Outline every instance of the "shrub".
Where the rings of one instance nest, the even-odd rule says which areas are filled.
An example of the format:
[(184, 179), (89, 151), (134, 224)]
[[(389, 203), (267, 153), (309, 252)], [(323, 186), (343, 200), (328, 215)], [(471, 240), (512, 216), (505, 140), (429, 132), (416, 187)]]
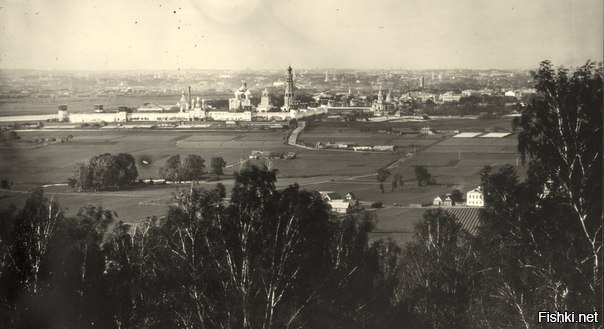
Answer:
[(371, 207), (374, 208), (382, 208), (383, 204), (383, 202), (379, 201), (377, 202), (375, 202), (371, 204)]

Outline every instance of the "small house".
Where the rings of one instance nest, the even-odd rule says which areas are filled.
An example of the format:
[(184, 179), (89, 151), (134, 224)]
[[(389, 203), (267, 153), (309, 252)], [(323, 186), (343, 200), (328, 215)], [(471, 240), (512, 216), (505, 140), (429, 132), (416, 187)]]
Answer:
[(329, 202), (335, 200), (343, 200), (342, 196), (339, 194), (333, 191), (319, 191), (320, 194), (325, 201)]
[(453, 202), (450, 196), (450, 194), (446, 194), (441, 196), (436, 196), (433, 201), (433, 206), (445, 206), (445, 207), (449, 206), (453, 206)]
[(354, 193), (352, 192), (348, 192), (350, 193), (347, 193), (344, 197), (345, 200), (350, 201), (356, 200), (356, 197)]

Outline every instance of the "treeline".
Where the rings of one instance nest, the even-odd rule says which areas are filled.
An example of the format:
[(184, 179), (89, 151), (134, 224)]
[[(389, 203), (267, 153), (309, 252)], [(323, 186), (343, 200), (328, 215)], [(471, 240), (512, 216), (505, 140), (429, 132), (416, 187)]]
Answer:
[(238, 173), (229, 204), (223, 201), (224, 191), (219, 188), (211, 190), (196, 190), (178, 195), (179, 205), (171, 208), (164, 219), (153, 218), (134, 228), (116, 220), (115, 213), (91, 206), (82, 208), (75, 217), (66, 217), (57, 203), (44, 197), (42, 190), (35, 191), (22, 210), (10, 209), (2, 214), (0, 278), (1, 285), (0, 324), (3, 328), (27, 327), (32, 328), (183, 328), (276, 328), (308, 326), (331, 329), (334, 325), (352, 328), (396, 327), (406, 312), (395, 312), (398, 301), (392, 299), (395, 288), (399, 249), (391, 242), (368, 243), (368, 234), (373, 227), (373, 220), (368, 215), (341, 220), (333, 218), (320, 195), (291, 186), (281, 191), (275, 188), (276, 172), (253, 167)]
[[(519, 101), (514, 97), (505, 96), (473, 95), (471, 96), (463, 97), (457, 102), (447, 102), (440, 105), (430, 101), (420, 105), (426, 114), (431, 115), (489, 115), (491, 118), (511, 113), (513, 110), (520, 110)], [(523, 100), (528, 102), (531, 98), (527, 95)]]
[[(98, 191), (104, 189), (118, 189), (130, 186), (135, 182), (138, 176), (138, 170), (136, 166), (136, 161), (131, 154), (123, 153), (116, 155), (107, 153), (95, 156), (85, 161), (80, 161), (75, 164), (73, 176), (68, 178), (68, 182), (69, 186), (79, 191), (88, 190)], [(166, 161), (164, 166), (159, 169), (159, 173), (160, 177), (168, 181), (178, 182), (196, 180), (200, 180), (205, 173), (205, 160), (198, 155), (190, 154), (183, 158), (179, 155), (172, 155)], [(214, 179), (223, 174), (223, 168), (227, 165), (222, 157), (212, 157), (210, 165), (210, 171)]]
[[(159, 175), (164, 179), (170, 181), (178, 182), (195, 180), (199, 180), (206, 172), (204, 171), (205, 167), (205, 160), (198, 155), (190, 154), (183, 158), (178, 155), (173, 155), (168, 158), (164, 166), (159, 169)], [(210, 162), (210, 174), (215, 178), (224, 174), (223, 170), (227, 164), (222, 157), (213, 157)]]
[(98, 190), (112, 188), (118, 189), (132, 184), (138, 176), (138, 171), (136, 165), (136, 161), (131, 154), (123, 153), (116, 155), (107, 153), (95, 156), (88, 160), (78, 162), (74, 168), (74, 176), (67, 179), (69, 185), (79, 191), (86, 190)]

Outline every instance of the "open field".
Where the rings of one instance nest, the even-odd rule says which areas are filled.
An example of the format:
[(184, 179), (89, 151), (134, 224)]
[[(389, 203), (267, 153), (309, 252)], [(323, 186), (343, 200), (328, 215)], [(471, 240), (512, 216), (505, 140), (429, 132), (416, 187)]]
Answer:
[[(358, 126), (342, 123), (338, 126), (330, 125), (320, 125), (302, 134), (302, 140), (328, 138), (335, 141), (349, 141), (353, 139), (366, 144), (421, 144), (417, 154), (399, 163), (392, 174), (402, 174), (405, 185), (391, 192), (391, 178), (384, 183), (385, 193), (381, 194), (375, 172), (402, 158), (402, 154), (349, 152), (345, 151), (311, 150), (294, 147), (285, 143), (287, 132), (233, 130), (213, 131), (187, 131), (163, 130), (127, 131), (98, 130), (74, 131), (52, 131), (46, 130), (19, 132), (23, 141), (16, 144), (36, 146), (28, 141), (39, 138), (74, 136), (73, 141), (26, 149), (20, 147), (0, 149), (0, 171), (4, 177), (16, 183), (14, 189), (25, 191), (44, 184), (65, 182), (72, 173), (74, 163), (102, 153), (130, 153), (137, 159), (147, 158), (149, 165), (138, 162), (139, 178), (157, 178), (159, 169), (170, 155), (200, 154), (205, 160), (208, 167), (211, 157), (222, 156), (229, 165), (222, 181), (229, 190), (232, 185), (232, 173), (239, 169), (239, 162), (247, 159), (252, 150), (298, 153), (296, 160), (271, 160), (270, 165), (279, 170), (278, 187), (296, 183), (306, 190), (330, 190), (345, 194), (352, 191), (360, 200), (368, 202), (381, 201), (385, 207), (374, 211), (380, 220), (372, 238), (390, 237), (401, 244), (411, 240), (413, 224), (420, 219), (427, 208), (413, 208), (409, 204), (430, 204), (434, 197), (459, 188), (463, 193), (480, 185), (480, 172), (485, 165), (498, 167), (507, 164), (517, 164), (516, 136), (501, 138), (455, 138), (404, 136), (361, 132)], [(173, 185), (151, 186), (118, 192), (74, 193), (67, 187), (47, 188), (48, 195), (53, 195), (72, 215), (84, 204), (96, 204), (116, 211), (122, 221), (137, 222), (149, 216), (166, 214), (170, 195), (179, 188)], [(436, 181), (435, 185), (418, 187), (414, 179), (414, 168), (417, 164), (426, 166)], [(10, 192), (0, 203), (2, 208), (12, 204), (21, 205), (27, 194)], [(448, 120), (447, 129), (463, 130), (464, 123), (482, 120)], [(262, 165), (267, 160), (251, 160), (252, 164)], [(523, 166), (518, 165), (521, 178), (525, 175)], [(214, 186), (215, 183), (204, 183), (203, 186)]]
[(484, 120), (480, 119), (458, 118), (451, 118), (427, 120), (418, 122), (373, 122), (369, 123), (365, 122), (348, 122), (344, 123), (336, 122), (324, 122), (320, 124), (321, 128), (343, 129), (343, 127), (355, 129), (373, 129), (377, 130), (382, 129), (399, 128), (403, 127), (408, 128), (416, 128), (420, 129), (424, 127), (429, 127), (438, 131), (466, 131), (471, 132), (494, 131), (512, 131), (512, 118), (506, 118), (492, 119)]
[(361, 131), (359, 129), (347, 127), (340, 127), (320, 126), (318, 127), (313, 127), (308, 131), (304, 131), (298, 140), (311, 144), (315, 144), (318, 142), (353, 143), (363, 145), (390, 145), (407, 147), (414, 146), (418, 147), (432, 144), (443, 137), (437, 135), (429, 136), (404, 135)]
[[(180, 93), (176, 94), (156, 95), (136, 95), (88, 97), (44, 98), (37, 98), (31, 97), (15, 99), (0, 99), (0, 116), (26, 115), (41, 114), (56, 114), (59, 105), (67, 105), (69, 111), (76, 112), (92, 112), (94, 104), (103, 104), (105, 109), (111, 110), (116, 109), (120, 106), (125, 106), (137, 108), (148, 102), (160, 105), (164, 105), (175, 104), (181, 97)], [(204, 93), (203, 98), (209, 100), (218, 98), (225, 99), (232, 96), (230, 93), (214, 93)], [(183, 91), (186, 87), (187, 86), (183, 86)]]

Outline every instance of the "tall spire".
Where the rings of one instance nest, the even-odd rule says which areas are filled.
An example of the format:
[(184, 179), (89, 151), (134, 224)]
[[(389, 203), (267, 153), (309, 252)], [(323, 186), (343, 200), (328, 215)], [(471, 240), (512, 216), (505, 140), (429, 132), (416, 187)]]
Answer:
[(292, 68), (290, 64), (287, 69), (287, 76), (285, 89), (284, 102), (284, 110), (288, 111), (293, 107), (294, 103), (294, 85), (292, 73)]

